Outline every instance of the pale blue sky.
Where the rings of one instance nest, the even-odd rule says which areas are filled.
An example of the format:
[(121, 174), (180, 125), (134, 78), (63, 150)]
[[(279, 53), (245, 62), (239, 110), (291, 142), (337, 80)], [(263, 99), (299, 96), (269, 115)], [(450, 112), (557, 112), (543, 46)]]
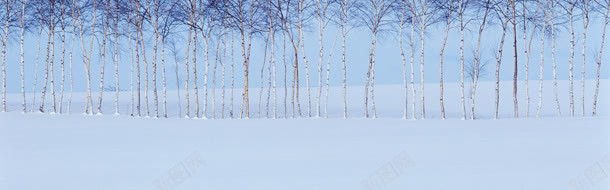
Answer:
[[(386, 33), (379, 41), (377, 48), (376, 84), (402, 84), (402, 64), (398, 47), (398, 37), (392, 33)], [(349, 33), (347, 46), (348, 74), (348, 85), (364, 85), (370, 46), (371, 34), (363, 28), (356, 28)], [(426, 55), (425, 78), (426, 82), (439, 82), (439, 71), (438, 66), (440, 45), (443, 35), (442, 26), (436, 25), (429, 28), (426, 41)], [(455, 28), (450, 34), (445, 54), (445, 82), (459, 82), (459, 31)], [(591, 79), (595, 77), (595, 54), (599, 51), (603, 20), (599, 18), (593, 18), (590, 25), (587, 42), (587, 53), (586, 78)], [(495, 63), (494, 52), (498, 47), (501, 31), (498, 26), (492, 26), (487, 28), (484, 34), (481, 53), (483, 61), (489, 61), (487, 77), (480, 80), (493, 80)], [(19, 63), (19, 41), (11, 41), (7, 53), (8, 93), (20, 92)], [(557, 35), (556, 46), (556, 60), (559, 79), (568, 79), (568, 62), (570, 49), (569, 42), (569, 34), (565, 28)], [(310, 73), (310, 85), (317, 86), (318, 42), (318, 32), (316, 27), (305, 36)], [(25, 52), (26, 60), (26, 91), (31, 92), (32, 88), (37, 44), (37, 35), (27, 34)], [(262, 60), (264, 44), (263, 40), (255, 40), (253, 44), (250, 74), (251, 87), (260, 86), (260, 69)], [(80, 44), (77, 40), (75, 44), (73, 65), (75, 82), (75, 91), (83, 91), (85, 87), (85, 72), (81, 56)], [(121, 43), (120, 82), (120, 89), (129, 90), (130, 73), (129, 72), (131, 60), (126, 41)], [(512, 50), (512, 33), (508, 33), (501, 70), (501, 80), (512, 80)], [(341, 61), (341, 40), (339, 39), (334, 50), (331, 66), (331, 85), (340, 85), (342, 78)], [(580, 79), (580, 74), (582, 61), (581, 52), (582, 25), (580, 20), (576, 20), (575, 24), (577, 41), (575, 52), (575, 78)], [(539, 39), (537, 36), (532, 45), (530, 65), (530, 80), (537, 80), (539, 76)], [(236, 39), (235, 59), (236, 65), (236, 87), (242, 86), (242, 73), (241, 51), (238, 39)], [(276, 61), (278, 72), (278, 86), (283, 86), (283, 70), (281, 38), (277, 38)], [(174, 61), (168, 49), (166, 54), (168, 81), (168, 89), (175, 89)], [(466, 61), (471, 60), (476, 42), (476, 32), (466, 32)], [(331, 25), (326, 29), (324, 43), (328, 54), (336, 37), (340, 38), (335, 27)], [(56, 66), (55, 75), (56, 89), (59, 90), (61, 72), (59, 63), (61, 56), (61, 46), (59, 38), (56, 42), (55, 52)], [(42, 87), (44, 80), (44, 70), (46, 34), (41, 48), (40, 63), (38, 74), (38, 93)], [(552, 80), (550, 39), (547, 39), (545, 54), (545, 79)], [(519, 79), (523, 80), (525, 76), (522, 36), (522, 31), (518, 30), (519, 52)], [(95, 92), (98, 88), (100, 59), (96, 55), (92, 68), (92, 82)], [(114, 64), (108, 56), (106, 66), (106, 78), (105, 82), (109, 85), (114, 85)], [(199, 48), (198, 59), (199, 84), (203, 85), (204, 59), (202, 43)], [(610, 60), (608, 51), (610, 47), (606, 47), (602, 72), (602, 78), (608, 78), (610, 74), (606, 65)], [(419, 49), (416, 54), (415, 79), (419, 83)], [(147, 39), (150, 44), (147, 50), (149, 63), (152, 59), (152, 39)], [(305, 73), (302, 66), (301, 75), (301, 85), (305, 87)], [(217, 73), (218, 77), (217, 83), (220, 88), (220, 79), (221, 69), (219, 64)], [(180, 55), (184, 56), (184, 44), (179, 44)], [(161, 74), (159, 69), (157, 85), (161, 86)], [(405, 41), (405, 51), (409, 57), (408, 41)], [(211, 51), (210, 60), (213, 64), (215, 52)], [(112, 56), (112, 43), (106, 53)], [(288, 55), (289, 68), (292, 63), (292, 56)], [(227, 78), (231, 68), (227, 64)], [(181, 65), (180, 74), (184, 76)], [(289, 84), (292, 77), (288, 76)], [(229, 85), (228, 77), (225, 82)], [(152, 77), (152, 66), (150, 70)]]

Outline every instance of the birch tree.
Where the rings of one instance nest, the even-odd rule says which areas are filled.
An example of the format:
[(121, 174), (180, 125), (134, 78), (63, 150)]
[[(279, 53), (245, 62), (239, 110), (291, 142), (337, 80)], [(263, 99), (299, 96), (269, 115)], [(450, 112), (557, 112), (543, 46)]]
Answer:
[[(602, 8), (605, 7), (605, 15), (602, 11), (602, 14), (604, 18), (603, 27), (601, 37), (601, 43), (599, 51), (596, 62), (597, 62), (595, 86), (595, 90), (593, 100), (592, 116), (596, 116), (598, 112), (597, 111), (597, 107), (598, 97), (600, 86), (600, 81), (601, 67), (603, 59), (603, 53), (605, 42), (607, 27), (610, 22), (610, 1), (606, 0), (603, 1), (601, 0), (597, 2)], [(603, 9), (599, 9), (602, 10), (603, 12)]]
[(479, 27), (477, 41), (476, 49), (475, 50), (473, 70), (474, 71), (473, 78), (473, 83), (471, 89), (471, 98), (470, 96), (471, 104), (471, 119), (476, 119), (475, 109), (476, 105), (475, 103), (476, 95), (476, 91), (479, 75), (480, 61), (481, 63), (480, 53), (480, 49), (482, 36), (487, 23), (488, 16), (492, 7), (491, 0), (486, 0), (481, 6), (483, 10), (482, 21)]
[[(444, 37), (441, 46), (439, 56), (440, 60), (439, 65), (439, 74), (440, 80), (439, 85), (440, 99), (439, 97), (440, 109), (441, 119), (445, 119), (444, 92), (444, 80), (443, 73), (444, 53), (445, 47), (448, 40), (449, 34), (453, 20), (454, 20), (453, 16), (455, 9), (455, 0), (451, 0), (447, 2), (437, 5), (440, 9), (438, 10), (442, 10), (441, 15), (442, 13), (442, 18), (446, 18), (445, 22)], [(405, 62), (404, 59), (404, 54), (403, 57), (403, 62)]]
[(375, 95), (374, 91), (375, 77), (375, 62), (376, 64), (375, 52), (377, 43), (377, 39), (379, 32), (383, 32), (389, 24), (390, 20), (388, 17), (391, 10), (398, 1), (388, 0), (367, 0), (356, 6), (359, 13), (359, 17), (363, 25), (371, 32), (372, 36), (370, 47), (369, 62), (364, 90), (365, 90), (364, 111), (364, 116), (367, 118), (371, 117), (369, 110), (369, 99), (370, 97), (371, 105), (372, 117), (376, 119), (377, 115), (375, 104)]

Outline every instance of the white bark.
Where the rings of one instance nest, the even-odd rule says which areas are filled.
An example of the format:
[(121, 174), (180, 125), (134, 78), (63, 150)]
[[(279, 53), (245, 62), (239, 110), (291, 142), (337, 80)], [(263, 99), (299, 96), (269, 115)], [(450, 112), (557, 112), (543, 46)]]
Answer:
[(26, 113), (26, 104), (25, 87), (25, 83), (24, 70), (25, 72), (24, 65), (25, 65), (24, 58), (24, 46), (25, 26), (25, 0), (24, 0), (20, 2), (22, 6), (21, 10), (20, 29), (21, 27), (20, 42), (20, 49), (21, 53), (20, 58), (20, 72), (21, 84), (22, 104), (22, 113)]
[(544, 14), (542, 24), (543, 22), (542, 28), (542, 32), (540, 40), (540, 56), (539, 71), (540, 71), (539, 75), (539, 79), (538, 100), (538, 105), (536, 113), (536, 118), (539, 118), (542, 107), (543, 93), (544, 69), (544, 65), (545, 61), (544, 58), (545, 41), (546, 35), (545, 37), (545, 32), (547, 28), (548, 14), (548, 12), (546, 4), (539, 1), (539, 8), (543, 10)]
[(610, 2), (606, 7), (606, 13), (604, 16), (604, 23), (601, 38), (601, 46), (598, 55), (597, 61), (596, 78), (596, 86), (594, 94), (593, 101), (592, 116), (596, 116), (597, 114), (597, 107), (598, 97), (600, 85), (600, 80), (601, 66), (603, 57), (603, 53), (606, 34), (606, 30), (609, 23), (610, 7)]
[(120, 89), (119, 76), (119, 65), (118, 67), (119, 59), (119, 47), (118, 49), (119, 43), (119, 14), (118, 10), (119, 8), (119, 4), (118, 0), (115, 0), (115, 11), (114, 20), (115, 24), (114, 29), (114, 42), (115, 40), (114, 47), (114, 55), (115, 75), (115, 115), (119, 115), (119, 93)]
[[(40, 27), (40, 29), (38, 35), (38, 39), (36, 55), (35, 62), (34, 73), (33, 84), (32, 103), (31, 112), (34, 112), (36, 104), (36, 98), (37, 84), (38, 80), (37, 78), (38, 74), (39, 60), (40, 54), (40, 50), (42, 38), (43, 27)], [(40, 24), (42, 25), (42, 20), (40, 20)]]
[(399, 49), (401, 57), (402, 65), (403, 82), (404, 88), (404, 98), (403, 115), (403, 119), (408, 119), (408, 97), (409, 99), (408, 92), (407, 70), (407, 62), (405, 54), (403, 42), (404, 30), (406, 12), (405, 3), (401, 1), (400, 5), (401, 9), (401, 13), (399, 23), (399, 32), (398, 37), (399, 45)]
[(97, 113), (98, 115), (102, 115), (103, 94), (104, 92), (104, 78), (106, 57), (106, 53), (107, 37), (109, 21), (108, 2), (106, 2), (106, 14), (104, 20), (103, 29), (102, 27), (103, 32), (101, 48), (100, 47), (101, 55), (100, 74), (99, 91), (98, 104), (97, 109)]
[(556, 67), (555, 56), (555, 13), (554, 8), (555, 10), (554, 1), (552, 0), (547, 0), (550, 2), (551, 18), (551, 24), (550, 22), (551, 28), (551, 40), (552, 66), (554, 89), (554, 93), (556, 105), (556, 109), (559, 116), (561, 116), (561, 112), (560, 105), (558, 97), (558, 87)]
[(309, 74), (309, 69), (308, 67), (309, 63), (306, 55), (305, 48), (305, 38), (303, 32), (303, 20), (304, 4), (304, 0), (299, 0), (299, 5), (298, 12), (299, 10), (298, 34), (300, 42), (303, 60), (304, 62), (306, 90), (307, 94), (308, 106), (307, 105), (308, 113), (308, 117), (312, 117), (311, 104), (311, 92), (309, 80), (310, 79)]
[(583, 18), (582, 49), (582, 58), (583, 60), (581, 70), (581, 108), (582, 116), (585, 116), (585, 76), (586, 56), (587, 44), (586, 46), (587, 38), (587, 34), (589, 23), (589, 0), (585, 0), (581, 3), (584, 3), (585, 9), (583, 12)]
[(465, 11), (465, 7), (463, 7), (463, 0), (458, 0), (459, 17), (460, 27), (460, 91), (461, 91), (460, 95), (460, 100), (461, 106), (462, 120), (466, 120), (466, 113), (465, 92), (465, 75), (464, 77), (465, 69), (464, 47), (464, 31), (466, 26), (465, 25), (463, 17)]
[[(416, 52), (415, 45), (415, 19), (411, 19), (410, 34), (409, 40), (411, 52), (410, 55), (410, 80), (412, 93), (412, 98), (411, 105), (412, 109), (411, 116), (412, 119), (416, 119), (416, 98), (415, 77), (415, 67), (414, 69), (415, 61), (415, 50)], [(414, 5), (411, 5), (411, 9), (412, 15), (413, 16), (416, 14)]]
[(6, 13), (5, 18), (6, 16), (5, 25), (5, 35), (3, 39), (2, 40), (2, 112), (6, 112), (6, 103), (7, 105), (6, 98), (6, 87), (7, 89), (6, 82), (6, 48), (8, 41), (9, 33), (10, 5), (9, 7), (10, 3), (8, 1), (4, 1), (6, 10), (5, 8)]
[[(444, 82), (443, 72), (444, 52), (446, 44), (448, 40), (449, 32), (451, 28), (451, 23), (453, 11), (453, 1), (450, 2), (449, 12), (447, 16), (446, 24), (445, 29), (445, 34), (442, 42), (440, 51), (439, 56), (440, 60), (439, 65), (439, 76), (440, 80), (439, 85), (440, 98), (439, 98), (441, 117), (443, 120), (447, 117), (445, 116), (444, 95), (444, 86), (443, 80)], [(403, 66), (404, 64), (404, 55), (403, 53)], [(402, 50), (402, 45), (401, 47), (401, 52)]]
[[(187, 41), (187, 45), (185, 51), (186, 56), (185, 57), (185, 106), (185, 117), (188, 118), (190, 117), (190, 109), (189, 90), (189, 77), (190, 79), (189, 72), (189, 67), (190, 69), (189, 62), (189, 57), (192, 35), (192, 27), (189, 27)], [(192, 23), (192, 14), (189, 19), (190, 19)]]
[(507, 29), (508, 20), (506, 20), (502, 25), (502, 35), (500, 43), (498, 49), (499, 47), (496, 57), (497, 63), (496, 61), (495, 76), (495, 106), (494, 119), (498, 119), (499, 110), (500, 92), (500, 67), (502, 62), (503, 50)]
[(60, 114), (63, 113), (63, 101), (65, 82), (65, 51), (66, 47), (65, 44), (66, 36), (65, 38), (66, 33), (65, 28), (65, 0), (61, 1), (61, 26), (62, 30), (61, 34), (62, 52), (60, 66), (61, 64), (61, 78), (60, 87), (59, 104), (58, 109)]
[(574, 116), (574, 48), (576, 45), (575, 37), (574, 32), (574, 16), (573, 12), (574, 6), (573, 2), (570, 1), (568, 4), (570, 4), (568, 8), (568, 18), (570, 19), (569, 24), (570, 22), (570, 58), (568, 62), (569, 66), (569, 72), (570, 84), (569, 88), (570, 98), (570, 114), (573, 118)]
[[(476, 91), (478, 80), (479, 71), (480, 59), (480, 53), (481, 41), (482, 37), (485, 27), (490, 8), (487, 6), (484, 13), (483, 20), (480, 26), (478, 33), (477, 45), (475, 50), (475, 54), (473, 70), (474, 70), (473, 83), (471, 89), (471, 119), (476, 119), (475, 111), (476, 103), (475, 105), (476, 95)], [(487, 2), (489, 6), (489, 0)]]
[(337, 36), (335, 37), (335, 41), (334, 41), (330, 52), (327, 60), (326, 69), (326, 83), (325, 102), (325, 112), (324, 110), (325, 116), (323, 117), (328, 118), (328, 110), (330, 87), (330, 65), (335, 47), (337, 43), (338, 37), (338, 33), (340, 32), (337, 32)]
[(347, 44), (346, 39), (348, 27), (348, 6), (349, 0), (343, 0), (341, 6), (342, 13), (341, 17), (342, 25), (341, 23), (342, 35), (342, 54), (343, 76), (343, 80), (342, 84), (343, 92), (343, 115), (344, 119), (348, 119), (347, 102), (347, 73), (346, 52), (346, 48)]
[(421, 15), (418, 16), (420, 20), (420, 41), (421, 45), (420, 58), (420, 77), (421, 107), (420, 105), (421, 111), (421, 119), (425, 119), (426, 114), (425, 111), (425, 93), (424, 89), (425, 85), (424, 81), (424, 77), (425, 71), (424, 73), (425, 53), (425, 34), (427, 22), (427, 16), (428, 12), (427, 7), (427, 1), (420, 1), (420, 2), (422, 6)]

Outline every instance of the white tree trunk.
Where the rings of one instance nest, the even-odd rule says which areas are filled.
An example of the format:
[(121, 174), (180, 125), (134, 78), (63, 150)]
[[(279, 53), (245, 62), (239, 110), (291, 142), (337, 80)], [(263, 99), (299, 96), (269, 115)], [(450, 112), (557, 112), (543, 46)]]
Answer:
[(346, 41), (348, 25), (348, 0), (343, 0), (341, 5), (342, 9), (342, 26), (341, 24), (342, 32), (342, 54), (343, 76), (343, 80), (342, 84), (343, 92), (343, 115), (344, 119), (348, 119), (347, 100), (347, 71), (346, 54), (346, 50), (347, 42)]
[[(536, 118), (539, 118), (541, 113), (543, 96), (544, 67), (545, 59), (544, 61), (545, 43), (545, 39), (546, 37), (544, 32), (541, 34), (540, 43), (540, 48), (539, 46), (540, 52), (539, 75), (539, 79), (538, 100), (538, 105), (536, 113)], [(541, 5), (546, 3), (543, 3), (539, 2), (540, 9), (542, 9), (544, 13), (542, 24), (542, 29), (541, 31), (546, 31), (547, 29), (548, 14), (547, 5)]]
[(105, 17), (105, 21), (103, 25), (103, 32), (101, 48), (100, 47), (101, 55), (100, 72), (99, 93), (100, 93), (98, 99), (97, 113), (98, 115), (102, 115), (102, 110), (104, 86), (104, 79), (106, 56), (107, 35), (108, 25), (109, 20), (108, 13), (107, 13)]
[(604, 23), (601, 38), (601, 44), (597, 59), (596, 80), (596, 86), (594, 94), (593, 101), (592, 116), (596, 116), (597, 114), (597, 107), (598, 97), (600, 85), (601, 63), (602, 64), (603, 53), (605, 42), (606, 30), (609, 23), (610, 7), (610, 2), (606, 7), (606, 13), (604, 17)]
[(555, 19), (554, 8), (555, 8), (553, 0), (549, 0), (550, 4), (551, 4), (549, 9), (551, 10), (551, 22), (550, 24), (552, 28), (551, 29), (551, 49), (552, 57), (551, 55), (552, 61), (552, 66), (554, 89), (554, 93), (556, 105), (556, 109), (559, 117), (560, 115), (561, 117), (561, 112), (560, 105), (558, 97), (558, 88), (556, 67), (555, 54), (555, 23)]
[(120, 89), (119, 74), (119, 65), (118, 67), (119, 59), (119, 47), (118, 49), (119, 43), (119, 14), (118, 10), (119, 8), (119, 4), (118, 0), (115, 0), (114, 23), (115, 21), (114, 32), (114, 55), (115, 77), (115, 115), (119, 115), (119, 93)]
[(64, 4), (65, 6), (65, 2), (62, 2), (61, 9), (61, 29), (62, 27), (61, 37), (62, 49), (60, 66), (61, 64), (61, 78), (60, 87), (59, 104), (58, 109), (60, 114), (63, 113), (63, 101), (65, 82), (65, 56), (66, 42), (65, 44), (66, 39), (65, 22), (65, 18), (64, 14), (65, 9)]
[[(415, 61), (415, 50), (416, 52), (415, 45), (415, 19), (411, 19), (411, 28), (409, 40), (411, 52), (410, 57), (410, 80), (412, 93), (411, 109), (412, 107), (411, 117), (412, 119), (416, 119), (416, 98), (415, 77), (415, 67), (414, 69)], [(412, 12), (414, 12), (414, 7), (412, 7)]]
[(327, 60), (326, 69), (326, 83), (325, 102), (325, 112), (324, 110), (325, 116), (323, 117), (328, 118), (328, 111), (330, 87), (330, 72), (331, 70), (330, 65), (332, 58), (333, 53), (336, 45), (337, 44), (338, 36), (336, 36), (334, 41), (330, 52)]
[(569, 85), (570, 101), (570, 114), (573, 118), (574, 116), (574, 48), (576, 45), (575, 37), (574, 32), (574, 16), (572, 10), (575, 6), (569, 2), (570, 6), (568, 12), (568, 17), (570, 20), (570, 50), (569, 69), (570, 87)]
[(499, 110), (500, 92), (500, 67), (502, 62), (503, 50), (506, 34), (506, 30), (508, 22), (508, 20), (503, 23), (502, 28), (502, 35), (500, 43), (498, 49), (499, 47), (496, 57), (497, 63), (496, 61), (495, 76), (495, 106), (494, 119), (498, 119)]
[(6, 101), (6, 77), (6, 47), (8, 42), (9, 32), (9, 24), (10, 14), (9, 9), (10, 11), (10, 5), (8, 1), (4, 1), (6, 10), (5, 8), (6, 13), (5, 18), (6, 16), (5, 25), (5, 35), (3, 39), (2, 40), (2, 112), (6, 112), (7, 111), (6, 106), (7, 102)]
[[(38, 34), (38, 39), (36, 55), (35, 62), (34, 73), (33, 84), (32, 103), (31, 112), (34, 112), (36, 104), (36, 98), (37, 84), (38, 80), (37, 78), (38, 74), (39, 60), (40, 54), (40, 50), (42, 38), (43, 27), (41, 27)], [(42, 19), (41, 22), (42, 24)]]
[(421, 19), (420, 24), (420, 41), (421, 45), (420, 58), (420, 87), (421, 97), (420, 95), (421, 101), (421, 119), (425, 119), (426, 114), (425, 111), (425, 91), (424, 89), (425, 85), (424, 81), (424, 77), (425, 71), (424, 73), (425, 55), (425, 35), (427, 18), (426, 18), (428, 13), (427, 10), (427, 2), (423, 0), (422, 6), (423, 10), (422, 11), (423, 15), (420, 15)]
[(548, 0), (552, 3), (550, 8), (551, 12), (551, 61), (553, 65), (553, 89), (555, 96), (555, 100), (557, 112), (557, 116), (561, 116), (561, 108), (559, 105), (559, 99), (557, 83), (557, 64), (555, 64), (555, 12), (554, 7), (555, 9), (555, 4), (552, 0)]
[(185, 57), (185, 104), (185, 118), (190, 118), (190, 109), (189, 90), (189, 77), (190, 79), (189, 72), (189, 67), (190, 69), (189, 62), (189, 57), (192, 35), (192, 29), (190, 26), (189, 28), (187, 40), (187, 44), (185, 52), (186, 56)]
[(24, 74), (25, 70), (24, 67), (25, 63), (24, 58), (24, 46), (25, 26), (25, 1), (21, 1), (22, 6), (21, 13), (20, 26), (21, 30), (20, 39), (20, 52), (21, 50), (20, 59), (20, 72), (21, 84), (22, 104), (22, 113), (26, 113), (26, 106), (25, 85), (25, 79)]
[(402, 65), (403, 82), (404, 88), (404, 100), (403, 115), (403, 119), (408, 119), (408, 97), (409, 99), (408, 92), (407, 70), (407, 62), (405, 54), (403, 42), (404, 30), (406, 12), (405, 10), (405, 6), (402, 2), (401, 5), (401, 13), (399, 23), (399, 32), (398, 36), (399, 44), (399, 49), (401, 57)]
[(582, 58), (583, 60), (581, 70), (581, 106), (582, 116), (585, 116), (585, 74), (586, 68), (585, 70), (586, 62), (586, 56), (587, 44), (586, 46), (587, 38), (587, 34), (589, 22), (589, 0), (585, 0), (581, 3), (584, 3), (585, 8), (583, 18), (583, 31), (582, 36), (583, 34), (582, 43)]
[(466, 120), (466, 112), (465, 93), (465, 68), (464, 47), (464, 38), (464, 31), (466, 26), (465, 26), (463, 17), (464, 11), (463, 2), (462, 0), (458, 0), (459, 17), (460, 27), (460, 91), (461, 91), (460, 95), (461, 110), (462, 116), (462, 120)]
[(451, 21), (452, 7), (450, 7), (450, 12), (447, 18), (445, 29), (445, 34), (442, 42), (440, 51), (439, 56), (440, 61), (439, 64), (439, 81), (440, 79), (439, 86), (439, 93), (440, 91), (439, 98), (440, 107), (441, 119), (445, 120), (444, 119), (446, 118), (445, 114), (444, 97), (444, 86), (443, 80), (444, 82), (443, 72), (444, 52), (446, 44), (448, 40), (449, 33), (451, 26)]

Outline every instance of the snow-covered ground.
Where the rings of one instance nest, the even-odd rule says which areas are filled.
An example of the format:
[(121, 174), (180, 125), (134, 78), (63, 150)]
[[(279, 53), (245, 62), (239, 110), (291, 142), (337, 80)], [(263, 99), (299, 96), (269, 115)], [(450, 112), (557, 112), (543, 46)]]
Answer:
[[(378, 119), (362, 119), (362, 89), (353, 86), (349, 91), (351, 119), (341, 119), (340, 88), (331, 88), (330, 119), (313, 118), (309, 119), (186, 119), (175, 117), (164, 119), (130, 117), (125, 114), (114, 116), (112, 93), (106, 93), (103, 116), (82, 115), (82, 94), (75, 94), (73, 115), (32, 113), (24, 114), (18, 112), (21, 100), (19, 94), (9, 94), (9, 113), (0, 113), (0, 189), (41, 190), (188, 190), (195, 189), (234, 190), (238, 189), (259, 190), (319, 190), (358, 189), (366, 190), (443, 189), (486, 190), (495, 189), (517, 190), (610, 189), (610, 107), (608, 81), (604, 80), (600, 91), (599, 116), (590, 118), (590, 107), (593, 85), (587, 84), (586, 117), (567, 117), (569, 106), (565, 80), (560, 83), (562, 117), (556, 117), (551, 82), (545, 82), (542, 118), (512, 118), (512, 97), (509, 83), (503, 84), (501, 113), (502, 119), (496, 120), (491, 119), (493, 107), (493, 83), (484, 83), (480, 85), (477, 112), (481, 120), (460, 120), (458, 84), (446, 85), (446, 103), (449, 120), (438, 120), (438, 93), (436, 84), (427, 85), (427, 120), (401, 120), (403, 95), (400, 86), (379, 86), (377, 92)], [(531, 115), (535, 115), (537, 103), (537, 81), (531, 81)], [(129, 113), (129, 92), (121, 94), (121, 113)], [(170, 104), (171, 116), (177, 116), (175, 94), (172, 90)], [(576, 98), (576, 114), (580, 115), (580, 99)], [(256, 116), (259, 107), (253, 104), (251, 112)], [(525, 108), (525, 100), (520, 98), (520, 108)]]

